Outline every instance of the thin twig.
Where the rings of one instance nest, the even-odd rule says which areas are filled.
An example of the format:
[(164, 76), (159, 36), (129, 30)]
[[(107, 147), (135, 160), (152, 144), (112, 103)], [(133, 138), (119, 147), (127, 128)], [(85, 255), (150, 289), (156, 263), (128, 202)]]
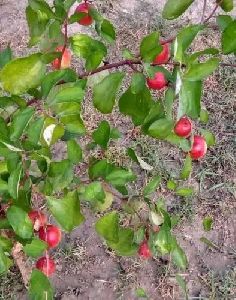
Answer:
[(203, 8), (202, 13), (201, 19), (200, 23), (203, 23), (206, 9), (207, 5), (207, 0), (204, 0)]
[(203, 24), (206, 24), (214, 15), (216, 11), (220, 5), (223, 1), (224, 0), (221, 0), (217, 2), (214, 8), (207, 18), (203, 21)]

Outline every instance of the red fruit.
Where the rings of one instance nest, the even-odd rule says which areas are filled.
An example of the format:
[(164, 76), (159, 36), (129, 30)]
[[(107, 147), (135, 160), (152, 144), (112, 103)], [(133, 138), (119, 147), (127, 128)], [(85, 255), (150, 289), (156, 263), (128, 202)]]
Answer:
[(168, 43), (165, 44), (161, 46), (163, 47), (163, 48), (161, 53), (157, 55), (153, 62), (154, 65), (158, 65), (162, 64), (167, 63), (170, 58), (170, 48)]
[(28, 215), (32, 222), (35, 230), (38, 231), (40, 227), (44, 226), (45, 224), (46, 226), (47, 220), (47, 219), (45, 215), (39, 211), (33, 210), (29, 212)]
[(87, 3), (82, 3), (78, 5), (76, 9), (76, 12), (81, 13), (81, 12), (86, 14), (85, 15), (85, 16), (81, 18), (78, 22), (80, 25), (88, 26), (92, 24), (93, 22), (93, 18), (89, 15), (89, 11), (90, 5)]
[(44, 241), (48, 244), (48, 248), (53, 248), (57, 246), (60, 243), (61, 239), (61, 230), (57, 227), (53, 225), (48, 225), (45, 227), (41, 227), (39, 230), (39, 238)]
[(156, 74), (155, 72), (154, 78), (148, 78), (147, 80), (147, 84), (150, 89), (156, 90), (160, 90), (166, 86), (167, 84), (167, 82), (163, 73), (161, 72), (157, 72)]
[(174, 130), (175, 134), (181, 137), (187, 138), (188, 137), (191, 135), (192, 127), (192, 123), (190, 119), (186, 117), (181, 117), (177, 123), (176, 124), (174, 128)]
[(191, 158), (196, 160), (200, 158), (204, 157), (207, 151), (207, 144), (204, 138), (200, 136), (196, 135), (193, 138), (193, 143), (192, 148), (190, 152), (190, 154)]
[(152, 255), (148, 245), (148, 243), (146, 240), (142, 242), (139, 247), (138, 253), (142, 258), (147, 259), (151, 257)]
[[(60, 58), (56, 58), (52, 63), (52, 65), (53, 69), (57, 70), (60, 69), (64, 69), (70, 67), (71, 63), (71, 54), (70, 50), (66, 48), (64, 52), (60, 64)], [(58, 52), (62, 52), (64, 47), (62, 46), (60, 46), (56, 48), (57, 53)]]
[(37, 262), (36, 263), (36, 268), (40, 270), (42, 272), (47, 276), (48, 276), (52, 275), (55, 271), (55, 265), (54, 260), (47, 256), (46, 256), (39, 258)]

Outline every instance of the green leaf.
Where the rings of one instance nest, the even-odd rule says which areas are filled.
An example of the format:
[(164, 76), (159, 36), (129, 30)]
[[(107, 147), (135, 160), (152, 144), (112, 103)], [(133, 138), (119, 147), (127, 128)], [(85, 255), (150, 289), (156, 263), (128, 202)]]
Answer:
[(124, 185), (128, 182), (133, 181), (137, 178), (136, 177), (131, 170), (128, 170), (120, 168), (117, 168), (113, 170), (108, 174), (107, 174), (105, 179), (113, 185), (116, 186), (120, 186)]
[(13, 141), (17, 141), (21, 136), (24, 132), (30, 121), (34, 113), (34, 109), (31, 107), (27, 107), (27, 108), (17, 111), (17, 112), (14, 116), (13, 120), (10, 127), (10, 139)]
[(46, 250), (48, 246), (46, 242), (42, 241), (42, 240), (37, 238), (33, 238), (31, 242), (26, 244), (23, 248), (23, 249), (27, 256), (35, 257), (36, 258), (42, 255), (45, 250)]
[(175, 19), (182, 15), (193, 2), (195, 0), (167, 0), (167, 2), (165, 4), (162, 14), (163, 18), (166, 19), (170, 20)]
[(122, 134), (120, 132), (117, 128), (112, 128), (110, 134), (110, 139), (117, 139), (121, 138)]
[(133, 256), (137, 251), (137, 245), (133, 243), (134, 237), (134, 233), (131, 229), (127, 228), (119, 228), (118, 235), (118, 241), (117, 243), (110, 241), (107, 242), (109, 247), (110, 247), (118, 254), (116, 255), (125, 256)]
[(188, 179), (191, 173), (192, 169), (192, 160), (190, 155), (189, 154), (186, 156), (186, 160), (185, 158), (183, 169), (181, 171), (180, 178), (184, 180)]
[(201, 134), (202, 134), (206, 141), (208, 147), (213, 146), (216, 144), (216, 140), (215, 137), (212, 132), (209, 131), (204, 129), (200, 129)]
[(203, 225), (204, 231), (210, 231), (212, 228), (213, 221), (212, 217), (208, 217), (210, 216), (206, 217), (203, 219)]
[(77, 164), (81, 162), (82, 158), (82, 150), (79, 144), (74, 140), (70, 140), (68, 141), (67, 142), (67, 148), (68, 158), (72, 163)]
[(43, 131), (44, 123), (44, 117), (41, 117), (35, 120), (31, 121), (27, 129), (27, 133), (28, 139), (32, 144), (37, 145), (38, 145), (39, 142)]
[[(99, 201), (93, 203), (93, 207), (95, 210), (96, 211), (103, 212), (111, 207), (112, 204), (114, 199), (113, 194), (105, 191), (105, 198), (101, 201), (103, 202)], [(101, 194), (100, 197), (101, 199)]]
[(209, 54), (214, 55), (219, 54), (219, 50), (214, 48), (207, 48), (207, 49), (200, 51), (194, 53), (187, 58), (187, 64), (193, 64), (197, 63), (200, 56), (207, 55), (211, 55)]
[(132, 53), (129, 49), (123, 49), (122, 52), (122, 57), (125, 59), (134, 59), (134, 55)]
[(145, 87), (146, 83), (146, 79), (144, 75), (145, 74), (139, 73), (141, 72), (137, 72), (132, 75), (131, 88), (132, 93), (135, 94), (141, 93), (142, 91)]
[(97, 129), (93, 132), (92, 137), (96, 144), (100, 145), (102, 149), (107, 149), (108, 143), (109, 143), (110, 135), (110, 126), (108, 122), (106, 121), (101, 121)]
[(233, 0), (222, 0), (224, 1), (220, 0), (217, 0), (217, 2), (220, 2), (220, 7), (226, 12), (231, 12), (229, 11), (233, 10), (234, 6)]
[(72, 47), (74, 54), (85, 59), (86, 61), (85, 68), (89, 71), (93, 70), (99, 66), (102, 60), (106, 55), (107, 54), (107, 50), (105, 46), (102, 42), (93, 39), (87, 35), (83, 34), (77, 34), (79, 35), (75, 35), (70, 39)]
[(12, 248), (13, 244), (11, 240), (5, 237), (1, 236), (0, 237), (0, 248), (5, 252), (10, 252)]
[(4, 252), (4, 251), (0, 246), (0, 275), (1, 275), (7, 272), (8, 270), (11, 265), (11, 261), (6, 255)]
[(172, 180), (168, 180), (167, 183), (167, 187), (168, 189), (173, 191), (176, 190), (177, 186), (177, 183), (176, 182)]
[[(181, 63), (185, 61), (185, 52), (188, 48), (198, 33), (198, 32), (204, 28), (204, 25), (192, 25), (182, 29), (178, 34), (175, 40), (174, 47), (174, 59), (179, 62)], [(178, 0), (181, 1), (183, 0)]]
[(46, 16), (39, 12), (35, 11), (29, 6), (27, 6), (26, 11), (26, 17), (28, 25), (29, 31), (30, 36), (29, 47), (31, 47), (35, 45), (40, 41), (43, 34), (46, 29), (47, 23), (48, 25), (49, 20)]
[(42, 97), (45, 98), (47, 97), (52, 87), (61, 81), (69, 82), (73, 82), (76, 81), (77, 76), (74, 70), (70, 69), (61, 69), (63, 70), (59, 70), (52, 72), (48, 73), (43, 79), (41, 85), (41, 87)]
[(194, 119), (196, 119), (199, 117), (201, 108), (200, 99), (201, 101), (202, 87), (202, 83), (201, 81), (197, 81), (193, 82), (194, 81), (183, 80), (179, 96), (178, 118), (178, 119), (185, 115), (186, 115)]
[(207, 124), (209, 120), (209, 114), (207, 110), (203, 109), (201, 109), (200, 114), (200, 120), (202, 123)]
[(77, 191), (72, 191), (74, 192), (70, 192), (65, 196), (61, 199), (56, 198), (52, 197), (47, 197), (47, 202), (49, 209), (56, 220), (62, 227), (65, 230), (69, 232), (73, 230), (73, 229), (81, 224), (85, 219), (83, 215), (81, 214), (80, 209), (80, 202), (79, 200)]
[(178, 188), (177, 188), (175, 192), (176, 194), (176, 195), (184, 197), (187, 197), (192, 196), (194, 191), (193, 188), (188, 188), (180, 187)]
[(41, 54), (37, 53), (23, 58), (14, 59), (4, 66), (0, 73), (0, 80), (3, 84), (3, 88), (8, 92), (16, 95), (21, 94), (32, 88), (37, 87), (40, 83), (44, 75), (46, 70), (46, 66), (41, 60)]
[(191, 81), (199, 81), (207, 77), (217, 69), (219, 65), (220, 60), (217, 58), (212, 58), (207, 61), (203, 63), (198, 63), (191, 65), (187, 72), (184, 75), (184, 79)]
[(114, 211), (107, 214), (102, 217), (96, 222), (95, 226), (97, 233), (101, 236), (108, 242), (114, 243), (118, 243), (119, 239), (119, 234), (118, 236), (119, 228), (119, 217), (117, 212)]
[(128, 148), (127, 151), (128, 156), (135, 162), (139, 164), (142, 169), (150, 171), (153, 170), (153, 167), (145, 162), (140, 156), (138, 156), (132, 148)]
[(166, 118), (170, 120), (172, 120), (172, 115), (173, 105), (175, 98), (175, 92), (172, 88), (168, 88), (165, 93), (164, 104), (164, 106), (166, 114)]
[(115, 103), (116, 95), (122, 80), (124, 77), (124, 73), (120, 72), (114, 72), (116, 73), (112, 73), (104, 78), (101, 82), (94, 86), (93, 95), (93, 103), (95, 107), (96, 108), (101, 112), (105, 114), (111, 113), (114, 105)]
[(184, 293), (186, 300), (188, 300), (188, 295), (187, 295), (188, 293), (186, 281), (183, 279), (183, 277), (178, 274), (174, 277), (176, 277), (176, 280), (178, 284), (181, 288)]
[(234, 20), (226, 27), (222, 34), (221, 42), (222, 46), (222, 49), (224, 54), (228, 54), (236, 51), (236, 20)]
[(64, 133), (64, 128), (61, 124), (57, 124), (57, 120), (52, 118), (49, 118), (49, 117), (45, 119), (44, 122), (41, 138), (41, 143), (44, 145), (49, 147), (50, 146), (58, 141), (58, 139), (62, 137)]
[(171, 234), (169, 226), (165, 225), (165, 222), (161, 227), (160, 231), (159, 231), (154, 239), (154, 244), (158, 249), (162, 255), (169, 253), (171, 253), (170, 252), (172, 248), (173, 238)]
[(153, 101), (149, 90), (146, 86), (141, 93), (137, 94), (133, 94), (131, 88), (128, 89), (121, 97), (119, 101), (119, 107), (120, 111), (122, 114), (131, 116), (132, 118), (133, 123), (137, 126), (143, 124), (143, 123), (149, 112), (152, 105), (153, 105)]
[(30, 0), (28, 1), (31, 8), (36, 11), (40, 11), (41, 13), (46, 15), (49, 20), (49, 18), (53, 18), (55, 17), (53, 12), (50, 7), (45, 1), (39, 0)]
[(12, 171), (8, 179), (8, 188), (9, 194), (14, 198), (12, 199), (17, 199), (18, 197), (19, 188), (21, 175), (22, 171), (22, 167), (21, 164), (18, 164), (15, 169), (16, 170)]
[(220, 28), (221, 31), (224, 31), (229, 24), (233, 21), (232, 17), (228, 15), (220, 15), (216, 17), (217, 24)]
[(209, 247), (216, 250), (219, 250), (219, 247), (214, 243), (205, 237), (201, 237), (200, 240), (202, 242), (208, 246)]
[(154, 32), (144, 37), (140, 45), (140, 50), (141, 58), (146, 62), (152, 62), (159, 53), (161, 53), (162, 49), (162, 47), (159, 41), (159, 34), (158, 32)]
[(148, 299), (147, 295), (144, 289), (142, 288), (137, 288), (135, 292), (136, 296), (139, 298), (143, 298)]
[(9, 45), (4, 49), (5, 50), (0, 51), (0, 69), (4, 67), (6, 64), (12, 60), (12, 51)]
[(57, 162), (51, 162), (50, 166), (49, 167), (48, 176), (51, 177), (51, 183), (53, 186), (53, 190), (56, 192), (68, 187), (68, 186), (71, 182), (73, 179), (73, 166), (71, 162), (67, 159)]
[(182, 248), (177, 243), (171, 252), (171, 258), (173, 261), (173, 262), (175, 265), (183, 270), (185, 270), (187, 267), (188, 263), (186, 255)]
[(100, 32), (103, 38), (105, 38), (108, 42), (113, 43), (116, 38), (116, 33), (113, 25), (109, 20), (105, 19), (103, 19), (103, 20), (100, 27)]
[(161, 139), (165, 139), (171, 132), (174, 126), (174, 122), (173, 121), (168, 119), (163, 118), (161, 119), (160, 119), (151, 124), (151, 125), (148, 130), (148, 134), (153, 137), (156, 138)]
[(28, 239), (32, 237), (33, 231), (33, 225), (26, 212), (20, 208), (14, 205), (12, 205), (7, 211), (7, 218), (15, 233), (20, 237), (24, 239)]
[[(55, 59), (60, 57), (60, 52), (56, 51), (56, 48), (61, 45), (64, 45), (64, 34), (62, 33), (61, 26), (61, 22), (57, 20), (53, 20), (55, 21), (50, 22), (47, 27), (45, 31), (39, 40), (40, 44), (39, 46), (41, 51), (44, 52), (42, 59), (45, 63), (48, 63)], [(49, 53), (52, 52), (54, 53)]]
[[(144, 120), (142, 127), (142, 132), (143, 130), (144, 134), (148, 134), (148, 130), (151, 124), (153, 123), (157, 120), (161, 119), (165, 117), (165, 113), (164, 108), (161, 102), (155, 102), (152, 106)], [(151, 106), (151, 103), (150, 104)]]
[(143, 191), (144, 196), (147, 196), (153, 193), (157, 188), (161, 181), (161, 176), (157, 175), (158, 176), (154, 176), (146, 186)]
[(54, 292), (50, 282), (46, 275), (45, 275), (40, 271), (36, 269), (35, 268), (32, 272), (29, 284), (29, 293), (30, 299), (35, 300), (53, 300), (54, 298)]
[(105, 200), (106, 195), (103, 188), (101, 183), (99, 182), (93, 182), (80, 189), (79, 191), (81, 194), (81, 198), (82, 198), (86, 201), (98, 201), (104, 203), (104, 198)]

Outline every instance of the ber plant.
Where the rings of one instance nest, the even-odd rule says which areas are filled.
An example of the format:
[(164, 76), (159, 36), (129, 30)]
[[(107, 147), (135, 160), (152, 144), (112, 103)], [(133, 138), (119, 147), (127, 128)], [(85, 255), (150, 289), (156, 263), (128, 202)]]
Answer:
[[(228, 15), (217, 16), (217, 25), (221, 31), (221, 49), (209, 48), (193, 53), (188, 50), (197, 34), (204, 32), (216, 10), (220, 8), (227, 12), (233, 9), (233, 0), (216, 1), (214, 11), (207, 17), (204, 10), (201, 24), (190, 25), (180, 30), (177, 35), (166, 40), (162, 40), (158, 32), (150, 33), (141, 40), (139, 54), (134, 54), (125, 48), (123, 52), (124, 60), (110, 63), (105, 61), (110, 44), (115, 42), (116, 35), (114, 26), (100, 14), (96, 7), (96, 3), (84, 2), (74, 6), (76, 0), (54, 0), (52, 8), (43, 0), (29, 0), (26, 13), (30, 36), (29, 47), (39, 45), (40, 52), (19, 58), (13, 58), (13, 53), (9, 46), (0, 53), (0, 105), (1, 109), (0, 158), (0, 175), (1, 211), (0, 226), (2, 233), (0, 240), (0, 274), (5, 273), (13, 263), (16, 244), (24, 254), (35, 260), (29, 283), (29, 294), (32, 299), (53, 299), (53, 291), (47, 276), (52, 275), (57, 269), (49, 251), (59, 245), (63, 231), (69, 232), (84, 222), (85, 218), (80, 207), (81, 202), (89, 203), (92, 212), (100, 212), (95, 225), (95, 230), (112, 250), (118, 255), (129, 256), (139, 254), (142, 259), (169, 254), (170, 260), (180, 269), (187, 269), (187, 257), (173, 234), (174, 218), (169, 214), (164, 199), (155, 199), (155, 192), (162, 181), (177, 196), (191, 196), (193, 190), (181, 181), (189, 178), (192, 168), (192, 160), (198, 160), (206, 155), (208, 147), (214, 145), (214, 135), (204, 128), (208, 118), (208, 112), (201, 108), (201, 99), (203, 80), (215, 71), (220, 64), (230, 68), (231, 64), (220, 62), (226, 54), (236, 53), (236, 22)], [(129, 116), (134, 125), (140, 129), (143, 134), (175, 145), (181, 149), (186, 157), (179, 178), (172, 178), (167, 182), (163, 181), (161, 174), (155, 174), (147, 185), (143, 187), (141, 194), (133, 196), (128, 186), (138, 178), (132, 170), (116, 166), (105, 159), (106, 150), (111, 140), (120, 138), (120, 132), (106, 121), (102, 121), (90, 136), (93, 141), (83, 150), (79, 142), (80, 138), (87, 134), (82, 115), (82, 105), (88, 86), (88, 80), (92, 75), (95, 80), (92, 89), (94, 106), (100, 114), (110, 114), (117, 102), (121, 114)], [(162, 14), (165, 19), (177, 19), (195, 0), (167, 0)], [(95, 147), (102, 148), (103, 159), (97, 159), (90, 154), (86, 178), (75, 172), (77, 165), (84, 161), (83, 151), (88, 152)], [(61, 160), (55, 160), (52, 152), (54, 143), (63, 141), (67, 147), (67, 156)], [(136, 154), (134, 149), (128, 148), (127, 155), (142, 168), (151, 172), (151, 167)], [(71, 55), (83, 61), (85, 70), (76, 73), (71, 67)], [(91, 31), (98, 33), (96, 38), (80, 33), (82, 26), (91, 26)], [(77, 23), (79, 33), (68, 37), (68, 27), (73, 23)], [(133, 71), (128, 89), (122, 88), (122, 82), (128, 81), (125, 67)], [(117, 211), (112, 208), (112, 204), (118, 196), (125, 204)], [(129, 227), (123, 226), (119, 215), (128, 220)], [(48, 215), (52, 215), (57, 225), (49, 224)], [(117, 101), (117, 93), (122, 90), (122, 94)], [(159, 99), (152, 90), (158, 90)], [(174, 104), (178, 111), (173, 110)], [(44, 207), (43, 212), (38, 207)]]

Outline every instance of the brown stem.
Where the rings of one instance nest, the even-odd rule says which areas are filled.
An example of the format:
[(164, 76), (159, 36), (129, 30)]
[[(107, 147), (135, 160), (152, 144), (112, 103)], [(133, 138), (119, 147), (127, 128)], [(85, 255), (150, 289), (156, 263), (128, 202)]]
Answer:
[(207, 5), (207, 0), (204, 0), (203, 9), (201, 18), (201, 22), (199, 23), (203, 23), (206, 9)]
[(214, 8), (207, 18), (203, 21), (203, 24), (205, 24), (211, 19), (221, 3), (224, 1), (222, 0), (221, 0), (217, 2)]

